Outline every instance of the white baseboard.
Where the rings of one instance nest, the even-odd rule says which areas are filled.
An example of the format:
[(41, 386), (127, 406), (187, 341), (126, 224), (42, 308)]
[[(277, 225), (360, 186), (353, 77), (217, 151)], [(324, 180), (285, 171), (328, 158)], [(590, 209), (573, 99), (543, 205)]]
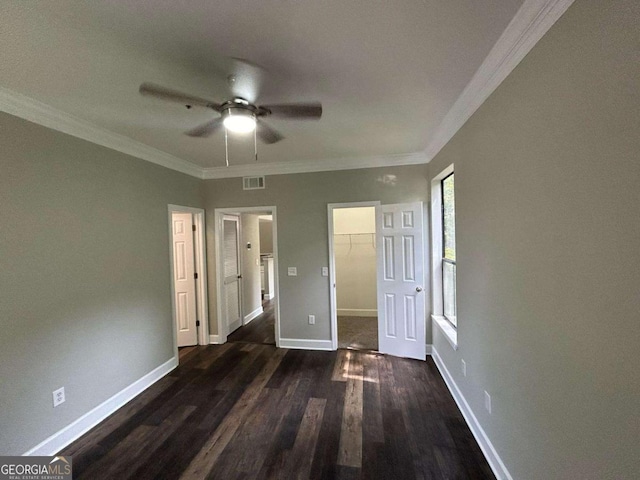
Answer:
[(212, 344), (221, 344), (223, 343), (220, 335), (209, 335), (209, 343)]
[(279, 348), (299, 349), (308, 350), (332, 350), (332, 344), (331, 340), (319, 340), (299, 339), (281, 338), (279, 344)]
[(262, 306), (259, 307), (255, 309), (255, 310), (244, 317), (243, 325), (247, 325), (252, 320), (263, 313), (264, 311)]
[(265, 293), (264, 295), (264, 299), (266, 300), (270, 300), (274, 298), (275, 298), (275, 294), (274, 293), (268, 294)]
[(178, 357), (173, 357), (108, 399), (73, 422), (49, 437), (22, 455), (29, 456), (50, 456), (54, 455), (91, 429), (124, 405), (170, 372), (178, 366)]
[(478, 421), (466, 400), (438, 353), (434, 346), (432, 349), (432, 357), (439, 371), (468, 425), (485, 456), (494, 474), (498, 480), (513, 480), (513, 478), (502, 461), (488, 437)]
[(433, 354), (433, 345), (431, 344), (426, 344), (426, 355), (429, 356)]
[(242, 325), (242, 318), (239, 318), (231, 324), (229, 325), (228, 330), (228, 335), (229, 335), (237, 329), (241, 327)]
[(337, 316), (346, 316), (367, 317), (377, 317), (377, 309), (337, 309)]

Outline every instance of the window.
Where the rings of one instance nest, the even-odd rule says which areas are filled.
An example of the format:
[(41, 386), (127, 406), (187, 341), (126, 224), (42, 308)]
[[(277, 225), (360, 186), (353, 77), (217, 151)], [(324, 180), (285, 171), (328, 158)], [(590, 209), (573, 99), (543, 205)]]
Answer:
[(456, 256), (455, 233), (455, 204), (454, 173), (452, 173), (441, 180), (442, 210), (442, 231), (443, 235), (442, 246), (442, 282), (443, 316), (455, 327), (457, 327), (456, 306)]
[(458, 347), (458, 342), (456, 298), (456, 274), (455, 187), (454, 166), (450, 165), (431, 180), (431, 188), (431, 253), (432, 319), (434, 324), (449, 342), (455, 351)]

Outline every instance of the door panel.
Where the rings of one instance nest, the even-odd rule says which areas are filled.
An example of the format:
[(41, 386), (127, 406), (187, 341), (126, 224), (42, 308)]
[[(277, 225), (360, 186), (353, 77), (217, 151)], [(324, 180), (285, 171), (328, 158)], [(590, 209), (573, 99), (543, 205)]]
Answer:
[(379, 313), (379, 352), (405, 357), (424, 360), (426, 356), (425, 333), (425, 321), (424, 262), (422, 219), (422, 202), (407, 204), (384, 205), (376, 207), (376, 228), (377, 244), (383, 246), (378, 251), (378, 295)]
[(197, 345), (196, 308), (196, 303), (194, 250), (192, 224), (192, 215), (188, 213), (172, 213), (172, 220), (173, 237), (174, 287), (175, 296), (174, 300), (177, 335), (177, 342), (179, 347)]
[(223, 247), (224, 289), (225, 307), (224, 311), (226, 315), (227, 334), (231, 333), (242, 325), (241, 300), (240, 294), (241, 290), (241, 284), (239, 256), (239, 217), (231, 215), (224, 215), (223, 220)]

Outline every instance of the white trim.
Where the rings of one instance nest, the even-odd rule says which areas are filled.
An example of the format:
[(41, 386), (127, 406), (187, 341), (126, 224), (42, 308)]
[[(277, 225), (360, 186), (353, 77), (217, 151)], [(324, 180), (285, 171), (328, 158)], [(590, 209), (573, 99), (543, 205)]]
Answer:
[(0, 110), (32, 122), (117, 151), (202, 179), (204, 169), (194, 164), (120, 134), (115, 133), (39, 101), (4, 87), (0, 87)]
[(23, 454), (27, 456), (51, 456), (57, 453), (91, 429), (117, 410), (177, 367), (179, 358), (173, 357), (111, 397)]
[(196, 226), (195, 245), (196, 250), (195, 255), (196, 266), (199, 274), (196, 284), (198, 306), (198, 318), (200, 322), (199, 335), (199, 345), (208, 345), (209, 333), (208, 285), (208, 273), (207, 264), (205, 211), (202, 209), (193, 209), (201, 211), (194, 213), (194, 221)]
[(275, 294), (264, 294), (264, 299), (266, 300), (270, 300), (274, 298), (275, 298)]
[(252, 312), (245, 316), (244, 317), (243, 321), (243, 325), (247, 325), (249, 323), (254, 319), (263, 313), (264, 311), (262, 306), (261, 306), (257, 308)]
[(205, 168), (202, 175), (204, 179), (214, 179), (240, 177), (260, 175), (273, 175), (303, 173), (345, 170), (391, 166), (424, 164), (429, 161), (424, 152), (405, 154), (392, 154), (380, 156), (316, 159), (312, 161), (295, 161), (287, 162), (253, 163), (238, 165), (232, 165), (228, 167), (219, 167)]
[(214, 210), (214, 229), (216, 268), (216, 284), (218, 343), (226, 343), (228, 334), (227, 326), (222, 323), (222, 283), (221, 276), (224, 274), (218, 266), (223, 265), (222, 258), (222, 222), (225, 214), (255, 213), (259, 212), (272, 215), (273, 258), (274, 264), (274, 291), (275, 300), (274, 305), (275, 327), (275, 335), (276, 347), (280, 347), (280, 318), (279, 295), (278, 249), (277, 240), (277, 210), (276, 206), (257, 206), (253, 207), (218, 208)]
[(514, 480), (485, 432), (475, 416), (472, 410), (461, 391), (458, 387), (443, 361), (434, 346), (432, 350), (432, 357), (439, 371), (468, 425), (485, 456), (494, 474), (498, 480)]
[(454, 350), (458, 350), (457, 331), (451, 324), (444, 316), (436, 315), (431, 315), (432, 324), (437, 325), (443, 334)]
[(337, 314), (338, 316), (342, 315), (346, 316), (365, 317), (373, 317), (377, 316), (377, 309), (337, 309)]
[(176, 320), (174, 274), (173, 243), (172, 213), (176, 212), (181, 213), (192, 213), (192, 220), (196, 226), (196, 232), (194, 244), (194, 255), (198, 277), (196, 284), (197, 317), (200, 322), (200, 326), (197, 330), (199, 345), (205, 345), (209, 343), (209, 323), (208, 300), (207, 271), (206, 238), (205, 209), (168, 204), (168, 215), (170, 250), (170, 276), (171, 292), (172, 314), (172, 324), (175, 356), (179, 359), (177, 341)]
[(215, 335), (211, 334), (210, 336), (209, 334), (209, 343), (212, 344), (220, 344), (225, 343), (221, 341), (221, 336), (219, 335)]
[(382, 203), (379, 201), (365, 201), (363, 202), (331, 203), (327, 204), (328, 232), (329, 260), (329, 281), (330, 303), (330, 330), (332, 350), (337, 350), (338, 346), (337, 309), (337, 301), (335, 285), (336, 285), (335, 259), (333, 210), (340, 208), (376, 207)]
[(436, 130), (425, 150), (427, 162), (431, 161), (448, 142), (520, 62), (575, 0), (525, 0), (518, 11), (504, 31), (472, 78)]
[(242, 319), (240, 318), (237, 319), (237, 320), (233, 322), (228, 326), (227, 335), (228, 336), (243, 325), (242, 323)]
[(279, 348), (299, 349), (306, 350), (317, 350), (328, 351), (335, 350), (332, 346), (331, 340), (319, 340), (301, 339), (281, 338)]

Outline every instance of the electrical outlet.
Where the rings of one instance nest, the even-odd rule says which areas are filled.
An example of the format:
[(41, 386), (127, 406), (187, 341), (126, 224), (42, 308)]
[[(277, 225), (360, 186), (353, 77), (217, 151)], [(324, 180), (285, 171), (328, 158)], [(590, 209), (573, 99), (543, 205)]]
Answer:
[(322, 267), (321, 271), (321, 275), (325, 277), (328, 277), (329, 275), (329, 271), (328, 267)]
[(289, 276), (297, 276), (297, 267), (288, 267), (287, 274)]
[(467, 367), (466, 363), (462, 358), (461, 360), (461, 368), (463, 376), (466, 377), (467, 375)]
[(491, 397), (487, 391), (484, 391), (484, 401), (486, 410), (491, 414), (492, 413), (491, 398)]
[(311, 325), (315, 325), (315, 315), (309, 315), (308, 318), (308, 323)]
[(52, 392), (54, 393), (53, 394), (53, 406), (56, 407), (65, 402), (65, 391), (64, 387), (62, 387)]

